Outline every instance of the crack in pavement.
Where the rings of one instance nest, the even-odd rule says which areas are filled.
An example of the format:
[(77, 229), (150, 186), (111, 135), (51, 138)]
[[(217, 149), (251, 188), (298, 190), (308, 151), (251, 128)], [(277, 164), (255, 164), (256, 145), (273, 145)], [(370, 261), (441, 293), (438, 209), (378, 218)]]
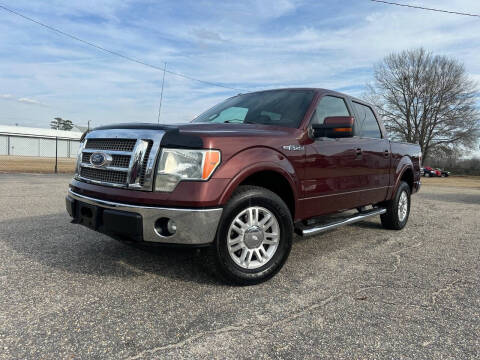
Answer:
[(439, 289), (431, 294), (431, 302), (430, 307), (434, 307), (436, 304), (437, 296), (452, 289), (456, 284), (461, 282), (464, 280), (460, 279), (458, 279), (454, 281), (450, 283), (449, 283), (444, 287)]
[[(446, 284), (445, 287), (439, 289), (431, 293), (430, 298), (430, 304), (425, 305), (421, 304), (417, 304), (409, 303), (407, 304), (387, 301), (380, 299), (376, 301), (368, 300), (367, 296), (363, 297), (356, 296), (358, 294), (369, 290), (381, 288), (397, 290), (401, 288), (407, 288), (409, 287), (401, 286), (375, 285), (358, 289), (354, 293), (353, 300), (359, 300), (366, 301), (373, 304), (380, 303), (389, 305), (400, 306), (406, 306), (415, 307), (421, 309), (430, 310), (434, 310), (434, 306), (436, 305), (437, 296), (441, 294), (451, 290), (456, 284), (461, 283), (468, 283), (468, 281), (464, 279), (458, 279), (454, 281)], [(429, 289), (424, 288), (412, 285), (412, 288), (419, 288), (423, 290), (428, 291)]]
[(391, 273), (395, 273), (397, 270), (401, 262), (401, 260), (400, 253), (405, 252), (403, 251), (413, 248), (421, 247), (420, 246), (424, 243), (422, 242), (417, 243), (417, 244), (405, 247), (391, 253), (389, 254), (395, 257), (395, 262), (393, 265), (393, 270), (387, 272)]
[(264, 332), (278, 325), (288, 323), (295, 320), (309, 312), (316, 310), (341, 297), (344, 293), (332, 295), (299, 311), (291, 315), (281, 319), (261, 324), (256, 324), (256, 329), (251, 328), (252, 323), (244, 323), (240, 325), (230, 325), (214, 330), (203, 331), (177, 342), (164, 345), (145, 350), (135, 355), (126, 358), (126, 360), (133, 360), (142, 358), (147, 354), (153, 355), (155, 353), (166, 350), (170, 350), (180, 348), (187, 344), (192, 342), (204, 336), (213, 335), (218, 335), (237, 331), (240, 332), (246, 330), (252, 333)]

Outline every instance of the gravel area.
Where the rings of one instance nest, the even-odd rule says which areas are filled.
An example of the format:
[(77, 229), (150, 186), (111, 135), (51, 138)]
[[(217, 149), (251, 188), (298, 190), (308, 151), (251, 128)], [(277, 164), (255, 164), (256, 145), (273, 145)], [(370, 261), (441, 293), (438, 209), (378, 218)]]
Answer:
[(0, 359), (146, 359), (211, 358), (314, 359), (323, 358), (346, 359), (374, 358), (397, 359), (480, 359), (480, 189), (440, 187), (427, 183), (413, 200), (409, 223), (403, 231), (384, 230), (377, 218), (334, 230), (312, 238), (296, 238), (289, 260), (283, 270), (269, 282), (249, 287), (228, 286), (217, 280), (210, 260), (199, 250), (163, 248), (147, 251), (134, 248), (70, 222), (63, 206), (69, 177), (61, 175), (0, 174)]

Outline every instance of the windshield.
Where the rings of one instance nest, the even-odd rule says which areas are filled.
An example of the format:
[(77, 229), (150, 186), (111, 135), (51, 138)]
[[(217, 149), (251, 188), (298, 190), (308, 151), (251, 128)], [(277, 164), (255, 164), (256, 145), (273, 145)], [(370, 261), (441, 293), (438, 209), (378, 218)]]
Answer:
[(193, 120), (196, 123), (240, 123), (274, 125), (297, 128), (299, 125), (313, 99), (314, 94), (314, 90), (276, 90), (240, 95), (230, 98), (208, 110)]

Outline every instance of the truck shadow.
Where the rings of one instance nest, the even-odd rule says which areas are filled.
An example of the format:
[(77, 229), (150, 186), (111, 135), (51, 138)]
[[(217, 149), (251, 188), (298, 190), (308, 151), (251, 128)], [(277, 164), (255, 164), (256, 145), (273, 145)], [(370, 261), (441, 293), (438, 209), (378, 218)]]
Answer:
[(100, 276), (126, 278), (140, 276), (150, 273), (163, 277), (189, 282), (213, 284), (222, 285), (221, 280), (216, 276), (213, 263), (210, 258), (197, 249), (159, 247), (146, 250), (139, 249), (88, 229), (70, 223), (70, 218), (63, 213), (44, 216), (28, 217), (0, 222), (0, 242), (5, 243), (11, 250), (45, 266), (56, 268), (69, 272)]
[[(0, 222), (0, 241), (13, 251), (45, 266), (60, 269), (67, 272), (84, 274), (105, 277), (128, 278), (152, 274), (156, 276), (194, 283), (227, 286), (223, 280), (217, 275), (212, 257), (208, 255), (208, 249), (157, 247), (139, 248), (98, 233), (81, 226), (70, 223), (70, 218), (64, 213), (43, 216), (29, 217)], [(315, 257), (319, 255), (304, 250), (311, 247), (314, 242), (329, 243), (329, 234), (337, 230), (332, 230), (312, 238), (302, 238), (295, 235), (293, 253), (298, 253), (290, 258), (290, 262), (301, 261), (307, 261), (306, 257)], [(344, 249), (355, 243), (355, 239), (346, 238), (336, 242), (335, 247), (326, 246), (322, 248), (322, 256), (337, 250), (339, 246)], [(374, 222), (363, 222), (351, 226), (377, 228), (381, 226)]]

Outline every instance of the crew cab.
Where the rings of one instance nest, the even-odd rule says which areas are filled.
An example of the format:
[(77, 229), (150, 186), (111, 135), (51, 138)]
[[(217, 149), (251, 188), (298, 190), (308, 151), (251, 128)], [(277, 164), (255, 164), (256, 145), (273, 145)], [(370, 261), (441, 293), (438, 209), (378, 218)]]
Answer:
[(291, 250), (294, 231), (304, 237), (378, 215), (384, 228), (399, 230), (405, 226), (409, 217), (411, 196), (420, 189), (421, 152), (418, 145), (390, 141), (381, 120), (370, 104), (347, 95), (324, 89), (298, 88), (261, 91), (234, 96), (211, 108), (187, 124), (165, 125), (135, 123), (103, 126), (88, 133), (81, 141), (76, 170), (66, 200), (66, 207), (74, 222), (117, 238), (140, 244), (159, 244), (209, 247), (219, 271), (227, 279), (239, 284), (254, 284), (270, 278), (282, 268)]

